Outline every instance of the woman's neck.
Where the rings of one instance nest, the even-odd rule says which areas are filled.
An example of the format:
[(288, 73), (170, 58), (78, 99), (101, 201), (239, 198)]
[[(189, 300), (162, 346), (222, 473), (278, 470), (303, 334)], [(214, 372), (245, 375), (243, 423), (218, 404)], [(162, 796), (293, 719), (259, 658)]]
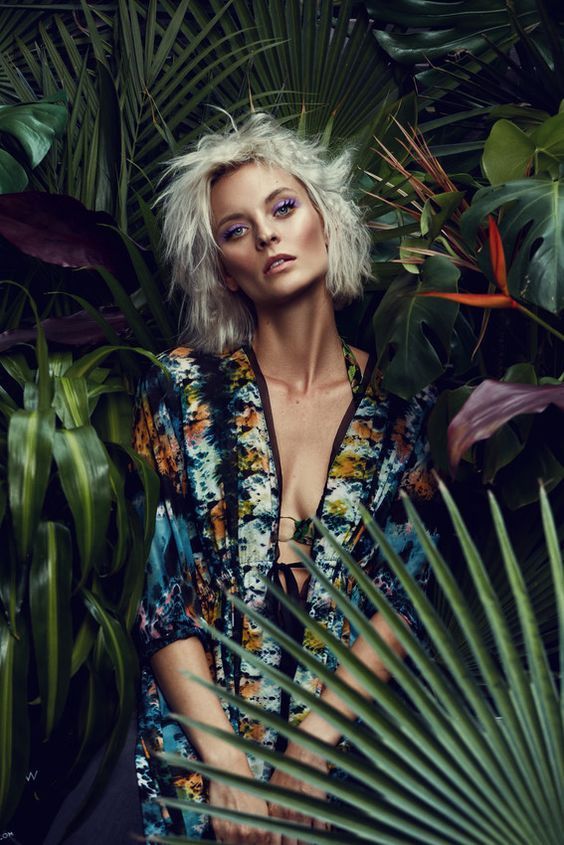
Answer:
[(346, 376), (343, 364), (342, 344), (337, 330), (332, 302), (328, 293), (324, 291), (322, 296), (277, 307), (267, 312), (259, 312), (257, 316), (257, 327), (253, 341), (253, 347), (264, 374), (268, 379), (284, 383), (295, 392), (305, 394), (313, 387), (319, 387), (326, 383), (334, 382), (336, 374)]

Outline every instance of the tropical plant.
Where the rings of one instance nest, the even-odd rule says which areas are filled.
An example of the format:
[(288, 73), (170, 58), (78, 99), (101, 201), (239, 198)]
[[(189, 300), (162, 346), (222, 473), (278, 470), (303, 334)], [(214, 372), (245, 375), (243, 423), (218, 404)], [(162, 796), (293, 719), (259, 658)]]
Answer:
[(394, 60), (411, 69), (411, 76), (421, 96), (420, 105), (427, 132), (432, 132), (434, 143), (440, 145), (441, 155), (455, 155), (460, 160), (477, 161), (485, 134), (492, 119), (518, 117), (534, 122), (558, 111), (564, 92), (564, 21), (559, 0), (522, 0), (509, 4), (499, 0), (470, 0), (462, 6), (444, 0), (434, 3), (405, 0), (392, 4), (374, 0), (367, 0), (362, 4), (376, 21), (376, 36), (380, 44)]
[[(201, 773), (332, 824), (330, 834), (273, 818), (243, 817), (224, 809), (165, 798), (166, 805), (235, 819), (307, 842), (440, 843), (444, 845), (508, 845), (556, 845), (560, 842), (564, 808), (564, 708), (557, 676), (564, 667), (564, 572), (562, 564), (562, 534), (558, 535), (546, 494), (541, 489), (540, 502), (545, 541), (546, 566), (555, 601), (552, 620), (558, 630), (557, 654), (547, 655), (528, 589), (497, 502), (490, 495), (490, 509), (511, 601), (509, 613), (457, 508), (444, 485), (441, 490), (483, 613), (478, 621), (451, 568), (433, 544), (409, 499), (404, 500), (409, 518), (425, 550), (439, 588), (465, 640), (468, 656), (456, 648), (444, 621), (392, 549), (379, 527), (365, 514), (366, 527), (415, 606), (426, 631), (427, 647), (417, 640), (393, 612), (382, 595), (345, 551), (332, 541), (363, 592), (385, 618), (410, 658), (404, 664), (375, 632), (368, 621), (305, 555), (303, 560), (314, 577), (319, 578), (350, 622), (367, 640), (392, 673), (395, 687), (385, 685), (345, 647), (276, 588), (276, 596), (320, 640), (374, 700), (369, 701), (334, 676), (321, 661), (254, 611), (234, 600), (236, 607), (247, 614), (342, 698), (359, 718), (353, 723), (254, 655), (244, 656), (343, 733), (347, 745), (334, 748), (227, 692), (224, 698), (340, 769), (348, 777), (336, 778), (252, 743), (252, 753), (327, 793), (331, 800), (323, 801), (261, 782), (244, 780), (226, 771), (166, 754), (169, 763)], [(249, 752), (251, 741), (224, 734), (225, 740)], [(240, 648), (211, 627), (208, 631), (236, 653)], [(182, 724), (222, 733), (181, 717)], [(172, 840), (179, 844), (190, 840), (178, 837)]]
[[(40, 714), (43, 739), (60, 743), (64, 735), (69, 743), (68, 719), (78, 705), (85, 722), (66, 763), (78, 769), (102, 735), (110, 729), (111, 736), (99, 777), (111, 766), (126, 731), (133, 707), (136, 658), (129, 634), (142, 587), (144, 564), (152, 534), (158, 482), (153, 472), (130, 448), (130, 403), (125, 382), (110, 361), (112, 354), (127, 355), (128, 346), (102, 346), (74, 360), (71, 352), (48, 352), (43, 326), (37, 318), (35, 368), (29, 365), (30, 356), (13, 349), (0, 357), (3, 376), (0, 388), (0, 527), (3, 557), (0, 579), (0, 653), (2, 660), (0, 739), (1, 768), (0, 791), (3, 818), (9, 818), (21, 794), (30, 763), (30, 702)], [(146, 498), (146, 515), (141, 523), (125, 492), (125, 476), (132, 463)], [(116, 689), (117, 708), (113, 708), (111, 696), (100, 698), (100, 683)], [(154, 358), (151, 354), (136, 348), (135, 353)]]
[[(564, 91), (562, 56), (564, 27), (557, 17), (551, 22), (543, 2), (516, 4), (514, 11), (495, 2), (472, 4), (462, 12), (445, 5), (437, 34), (418, 29), (440, 9), (420, 3), (412, 32), (404, 34), (393, 25), (388, 33), (378, 32), (378, 40), (405, 63), (422, 55), (403, 50), (409, 41), (418, 51), (436, 41), (438, 67), (418, 75), (422, 91), (420, 128), (403, 128), (403, 155), (376, 141), (381, 154), (393, 173), (386, 177), (367, 171), (367, 191), (372, 200), (371, 215), (382, 262), (374, 265), (389, 274), (389, 244), (395, 244), (403, 270), (391, 281), (373, 319), (374, 338), (385, 374), (385, 386), (405, 397), (446, 373), (448, 392), (441, 395), (431, 426), (436, 464), (445, 468), (446, 427), (478, 379), (485, 376), (542, 383), (561, 378), (564, 371), (564, 335), (559, 317), (564, 305), (561, 288), (562, 188), (562, 113), (542, 112), (528, 85), (522, 87), (518, 102), (510, 103), (502, 81), (509, 75), (514, 86), (533, 60), (544, 65), (558, 91)], [(538, 476), (555, 485), (564, 475), (557, 430), (550, 414), (542, 422), (522, 421), (501, 431), (485, 450), (472, 450), (473, 464), (485, 484), (496, 482), (506, 503), (516, 509), (536, 499)], [(477, 84), (495, 70), (499, 84), (487, 85), (488, 103), (477, 116), (469, 109), (427, 119), (430, 101), (438, 111), (449, 111), (437, 80), (456, 78), (462, 68)], [(403, 25), (415, 7), (409, 0), (384, 12), (378, 2), (367, 4), (374, 16)], [(473, 118), (472, 142), (458, 142), (459, 125)], [(459, 170), (454, 176), (445, 169), (448, 155), (455, 156)], [(453, 59), (449, 52), (455, 42), (466, 48)], [(471, 305), (487, 310), (477, 317), (467, 309)], [(489, 11), (492, 16), (480, 24), (477, 15)], [(489, 49), (493, 63), (490, 69), (483, 57)], [(491, 309), (507, 309), (508, 313), (495, 315)], [(504, 64), (502, 60), (511, 48), (515, 50)], [(430, 304), (427, 297), (434, 297), (439, 305)], [(478, 38), (481, 26), (489, 31)], [(491, 40), (496, 30), (501, 40)], [(443, 144), (449, 131), (451, 143)]]
[[(3, 284), (0, 300), (0, 385), (3, 421), (0, 426), (2, 533), (10, 550), (1, 597), (7, 613), (2, 630), (2, 693), (6, 708), (0, 744), (5, 779), (1, 781), (3, 819), (10, 817), (26, 779), (30, 730), (33, 753), (41, 748), (41, 780), (32, 786), (51, 811), (96, 744), (103, 742), (115, 726), (95, 788), (99, 787), (119, 745), (133, 693), (129, 636), (151, 516), (148, 507), (143, 544), (124, 492), (133, 456), (127, 453), (132, 388), (142, 361), (130, 346), (156, 352), (173, 344), (176, 324), (174, 305), (167, 302), (158, 220), (150, 208), (165, 161), (206, 126), (223, 126), (228, 121), (221, 107), (238, 119), (252, 108), (267, 108), (307, 132), (321, 132), (329, 142), (356, 133), (358, 147), (366, 146), (372, 128), (383, 123), (386, 109), (396, 110), (397, 86), (389, 59), (374, 41), (366, 14), (351, 22), (351, 4), (320, 3), (312, 16), (310, 3), (200, 2), (196, 0), (134, 4), (121, 0), (112, 3), (0, 4), (0, 120), (17, 112), (30, 123), (25, 141), (35, 126), (54, 143), (39, 167), (28, 172), (29, 191), (23, 181), (5, 183), (0, 203), (0, 252), (4, 277), (20, 284)], [(26, 442), (29, 471), (39, 466), (40, 479), (29, 499), (18, 500), (18, 483), (17, 444), (36, 414), (41, 423), (37, 437)], [(69, 114), (65, 132), (48, 135), (50, 114)], [(25, 549), (14, 541), (23, 517), (31, 519)], [(90, 541), (82, 540), (82, 520), (96, 520)], [(11, 153), (23, 162), (22, 150), (5, 134)], [(59, 469), (58, 457), (65, 446), (72, 455)], [(19, 595), (7, 597), (14, 578), (19, 579)], [(23, 631), (32, 631), (31, 651), (26, 652)], [(57, 768), (67, 776), (52, 789)], [(30, 684), (24, 683), (23, 667), (30, 665)], [(42, 406), (34, 406), (41, 382)], [(65, 755), (48, 753), (63, 746)], [(86, 372), (87, 361), (99, 361)]]
[(10, 136), (20, 149), (13, 154), (7, 149), (0, 149), (0, 194), (22, 191), (28, 185), (28, 176), (25, 169), (18, 160), (18, 151), (24, 151), (31, 168), (35, 168), (47, 154), (55, 138), (61, 136), (65, 129), (67, 120), (66, 104), (56, 100), (52, 102), (44, 100), (40, 102), (10, 106), (0, 104), (0, 135)]
[[(499, 148), (510, 136), (515, 153), (510, 176), (528, 185), (537, 178), (535, 200), (541, 211), (562, 155), (558, 109), (564, 94), (560, 20), (544, 2), (519, 2), (513, 15), (500, 0), (469, 1), (463, 10), (448, 3), (313, 2), (294, 0), (200, 0), (88, 3), (82, 0), (0, 5), (0, 116), (26, 115), (40, 131), (37, 143), (56, 140), (39, 166), (30, 133), (2, 134), (3, 151), (23, 166), (31, 191), (0, 197), (0, 256), (4, 276), (22, 286), (4, 285), (0, 302), (0, 361), (0, 515), (11, 562), (0, 597), (8, 612), (3, 624), (2, 654), (8, 668), (2, 690), (5, 717), (0, 746), (3, 763), (12, 760), (12, 784), (1, 781), (8, 813), (15, 805), (25, 769), (25, 715), (44, 711), (42, 731), (51, 725), (51, 747), (69, 746), (69, 770), (78, 749), (83, 761), (118, 711), (122, 729), (131, 688), (125, 683), (108, 702), (96, 679), (115, 677), (103, 653), (111, 654), (114, 633), (126, 643), (133, 604), (124, 607), (125, 585), (138, 577), (142, 550), (126, 530), (123, 490), (130, 458), (123, 449), (131, 415), (131, 390), (142, 360), (129, 347), (157, 351), (174, 343), (175, 305), (166, 301), (165, 271), (160, 260), (159, 223), (150, 206), (166, 160), (206, 127), (226, 125), (225, 110), (237, 120), (251, 109), (266, 109), (305, 133), (319, 133), (331, 146), (354, 145), (357, 186), (364, 187), (375, 234), (375, 274), (364, 303), (339, 315), (341, 330), (360, 345), (374, 345), (374, 331), (389, 387), (405, 396), (447, 372), (452, 390), (442, 393), (431, 434), (441, 443), (449, 420), (471, 387), (463, 381), (485, 375), (539, 381), (561, 375), (562, 350), (544, 328), (526, 322), (516, 309), (482, 322), (454, 301), (406, 296), (413, 291), (457, 293), (459, 283), (471, 294), (484, 294), (484, 273), (493, 284), (481, 229), (486, 205), (505, 203), (508, 169)], [(108, 572), (84, 564), (68, 494), (52, 460), (37, 490), (49, 485), (35, 535), (47, 551), (23, 560), (15, 536), (11, 481), (16, 435), (7, 436), (13, 419), (24, 430), (35, 413), (43, 421), (28, 450), (49, 447), (49, 431), (61, 443), (88, 436), (99, 461), (84, 464), (105, 479), (102, 510), (107, 514), (107, 473), (110, 466), (111, 500), (108, 529), (95, 539), (105, 549)], [(32, 626), (28, 587), (56, 548), (44, 596), (61, 582), (61, 629), (51, 626), (51, 643), (68, 631), (68, 606), (86, 658), (64, 694), (68, 653), (29, 689), (23, 681), (25, 639), (12, 636)], [(537, 430), (521, 419), (497, 433), (485, 447), (490, 463), (483, 478), (515, 492), (515, 507), (532, 498), (521, 495), (523, 464), (532, 479), (550, 474), (546, 464), (525, 461)], [(497, 219), (511, 262), (508, 292), (534, 312), (561, 298), (561, 279), (539, 274), (523, 300), (518, 278), (523, 266), (546, 259), (531, 250), (506, 204)], [(538, 544), (531, 551), (530, 582), (537, 584), (545, 635), (552, 617)], [(418, 123), (433, 147), (421, 157), (397, 128)], [(80, 370), (101, 342), (115, 350), (84, 377)], [(550, 216), (541, 227), (555, 267), (556, 228)], [(35, 631), (50, 619), (43, 599), (34, 604)], [(68, 103), (68, 124), (59, 138), (62, 103)], [(74, 580), (57, 582), (57, 559)], [(459, 218), (474, 195), (468, 230)], [(547, 441), (560, 468), (564, 460), (550, 436)], [(5, 601), (17, 575), (21, 593)], [(50, 372), (46, 375), (44, 338), (49, 340)], [(495, 28), (482, 38), (485, 12)], [(402, 37), (420, 51), (402, 54)], [(58, 698), (53, 695), (55, 673), (63, 680)], [(433, 46), (433, 67), (423, 66), (429, 46)], [(13, 192), (24, 188), (21, 181), (2, 183)], [(473, 448), (473, 463), (481, 467), (480, 446)], [(23, 740), (13, 745), (12, 719)], [(13, 346), (36, 340), (37, 356), (29, 346)], [(532, 72), (538, 70), (546, 84), (539, 86)], [(509, 597), (503, 607), (511, 615), (513, 603)], [(546, 156), (547, 138), (557, 139)], [(471, 370), (477, 338), (482, 341)], [(413, 78), (423, 96), (414, 97)], [(31, 667), (36, 662), (32, 632)]]

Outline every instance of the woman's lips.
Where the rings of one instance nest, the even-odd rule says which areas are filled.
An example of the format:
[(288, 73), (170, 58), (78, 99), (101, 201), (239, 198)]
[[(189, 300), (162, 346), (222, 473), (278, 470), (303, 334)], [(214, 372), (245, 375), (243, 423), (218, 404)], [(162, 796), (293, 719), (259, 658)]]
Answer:
[(264, 266), (264, 274), (266, 275), (275, 274), (283, 269), (291, 262), (295, 260), (295, 256), (282, 254), (279, 254), (268, 259), (268, 260)]

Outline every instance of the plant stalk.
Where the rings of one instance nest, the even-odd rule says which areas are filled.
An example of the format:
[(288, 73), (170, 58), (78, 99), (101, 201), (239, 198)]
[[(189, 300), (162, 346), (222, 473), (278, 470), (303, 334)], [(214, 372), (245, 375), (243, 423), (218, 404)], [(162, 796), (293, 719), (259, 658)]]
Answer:
[(517, 307), (521, 312), (541, 326), (554, 335), (560, 340), (564, 342), (564, 335), (549, 324), (533, 312), (528, 309), (521, 304), (517, 303)]

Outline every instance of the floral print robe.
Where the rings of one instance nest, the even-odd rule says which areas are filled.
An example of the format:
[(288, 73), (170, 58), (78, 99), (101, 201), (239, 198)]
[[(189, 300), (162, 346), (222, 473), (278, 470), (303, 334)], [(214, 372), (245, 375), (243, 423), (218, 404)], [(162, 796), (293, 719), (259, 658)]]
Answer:
[[(142, 673), (137, 766), (146, 836), (169, 833), (212, 839), (210, 816), (165, 808), (153, 799), (165, 796), (207, 801), (205, 782), (199, 774), (168, 768), (153, 752), (167, 750), (197, 760), (196, 751), (171, 714), (151, 670), (150, 658), (157, 650), (178, 639), (198, 636), (206, 649), (215, 683), (272, 712), (281, 711), (281, 689), (244, 660), (239, 660), (205, 633), (198, 621), (202, 618), (275, 667), (280, 663), (280, 647), (247, 617), (238, 620), (223, 590), (234, 593), (265, 616), (270, 612), (266, 586), (258, 574), (267, 576), (276, 560), (281, 483), (266, 384), (250, 347), (219, 356), (179, 348), (160, 357), (170, 377), (154, 366), (140, 387), (134, 434), (135, 449), (149, 460), (161, 477), (161, 492), (143, 599), (139, 610), (137, 636), (142, 657)], [(336, 437), (325, 490), (316, 515), (371, 576), (397, 611), (418, 630), (413, 609), (395, 578), (379, 558), (361, 522), (360, 504), (373, 514), (412, 573), (425, 579), (424, 557), (397, 497), (401, 486), (419, 507), (430, 501), (435, 490), (422, 429), (434, 398), (429, 390), (407, 402), (382, 392), (369, 364), (363, 379), (350, 349), (342, 343), (353, 397)], [(322, 536), (316, 536), (310, 553), (319, 568), (369, 617), (373, 612), (349, 575), (333, 547)], [(315, 579), (310, 580), (305, 607), (310, 616), (350, 645), (355, 637), (343, 615)], [(236, 733), (275, 748), (277, 734), (225, 702), (224, 707)], [(303, 645), (334, 670), (334, 658), (306, 629)], [(298, 665), (294, 678), (298, 684), (319, 695), (322, 686), (310, 671)], [(288, 718), (297, 724), (308, 712), (303, 705), (290, 699)], [(268, 779), (271, 767), (251, 755), (249, 759), (256, 777)]]

